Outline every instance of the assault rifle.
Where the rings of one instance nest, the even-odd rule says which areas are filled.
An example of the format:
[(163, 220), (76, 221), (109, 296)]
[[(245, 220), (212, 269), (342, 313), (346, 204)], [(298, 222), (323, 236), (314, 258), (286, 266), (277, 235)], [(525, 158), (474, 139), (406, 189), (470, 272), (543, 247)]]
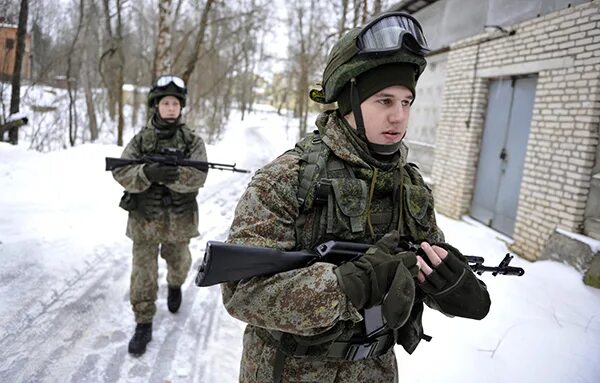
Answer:
[(246, 173), (250, 173), (250, 170), (240, 169), (236, 168), (236, 164), (231, 165), (229, 164), (214, 163), (210, 162), (185, 159), (183, 151), (173, 148), (164, 148), (154, 155), (146, 155), (139, 159), (114, 158), (106, 157), (106, 171), (111, 171), (117, 168), (134, 164), (142, 164), (157, 163), (174, 166), (190, 166), (202, 171), (208, 171), (208, 169), (226, 170), (235, 172)]
[[(337, 241), (330, 240), (319, 245), (312, 251), (283, 251), (271, 248), (237, 245), (214, 241), (208, 241), (206, 246), (205, 255), (199, 267), (195, 282), (197, 286), (209, 286), (220, 283), (236, 281), (252, 277), (270, 275), (308, 266), (316, 262), (325, 262), (339, 265), (344, 262), (351, 261), (363, 255), (371, 245), (360, 243)], [(513, 257), (507, 254), (502, 262), (496, 267), (482, 265), (485, 258), (474, 256), (465, 256), (472, 271), (480, 275), (485, 272), (492, 272), (492, 275), (512, 275), (521, 276), (525, 273), (523, 268), (508, 266)], [(397, 252), (418, 250), (419, 246), (411, 242), (403, 241), (396, 250)]]

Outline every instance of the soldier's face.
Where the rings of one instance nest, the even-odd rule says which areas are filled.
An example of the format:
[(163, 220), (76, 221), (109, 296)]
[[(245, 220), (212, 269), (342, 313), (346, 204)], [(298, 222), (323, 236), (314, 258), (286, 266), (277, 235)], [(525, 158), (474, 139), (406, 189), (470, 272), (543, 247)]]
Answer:
[(160, 99), (158, 105), (158, 109), (160, 117), (165, 120), (175, 120), (179, 117), (181, 110), (181, 105), (179, 99), (173, 96), (165, 96)]
[[(406, 132), (410, 113), (411, 103), (414, 97), (409, 89), (400, 85), (385, 88), (363, 101), (361, 105), (361, 110), (364, 122), (366, 135), (369, 142), (377, 144), (389, 145), (401, 141)], [(352, 112), (345, 116), (351, 126), (356, 130), (356, 123)]]

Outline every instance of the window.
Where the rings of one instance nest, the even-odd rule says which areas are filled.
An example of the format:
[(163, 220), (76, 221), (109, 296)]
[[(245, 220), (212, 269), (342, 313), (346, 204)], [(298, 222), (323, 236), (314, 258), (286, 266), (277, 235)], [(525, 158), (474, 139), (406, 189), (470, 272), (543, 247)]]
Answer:
[(14, 39), (6, 39), (5, 42), (5, 46), (6, 50), (10, 50), (14, 48)]

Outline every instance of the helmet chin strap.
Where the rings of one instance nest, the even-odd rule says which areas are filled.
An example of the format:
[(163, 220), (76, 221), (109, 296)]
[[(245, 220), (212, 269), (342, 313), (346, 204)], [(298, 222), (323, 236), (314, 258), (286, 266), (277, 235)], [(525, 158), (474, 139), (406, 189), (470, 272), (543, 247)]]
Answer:
[(351, 88), (350, 90), (351, 94), (351, 105), (353, 113), (357, 131), (359, 135), (364, 141), (368, 143), (368, 140), (366, 136), (366, 130), (365, 132), (364, 122), (360, 105), (360, 97), (355, 77), (353, 77), (350, 82)]
[(358, 135), (362, 139), (367, 143), (369, 149), (372, 153), (387, 156), (393, 154), (400, 149), (400, 144), (406, 133), (405, 132), (401, 140), (395, 143), (386, 145), (384, 144), (377, 144), (369, 142), (366, 133), (362, 111), (360, 105), (361, 104), (359, 92), (355, 76), (350, 81), (351, 105)]

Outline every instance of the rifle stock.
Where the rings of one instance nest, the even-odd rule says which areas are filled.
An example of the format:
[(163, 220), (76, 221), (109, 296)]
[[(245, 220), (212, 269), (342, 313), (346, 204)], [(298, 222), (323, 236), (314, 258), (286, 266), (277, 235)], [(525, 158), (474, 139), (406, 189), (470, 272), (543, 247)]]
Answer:
[(317, 254), (307, 251), (287, 252), (271, 248), (236, 245), (214, 241), (208, 241), (206, 247), (204, 258), (199, 268), (195, 281), (197, 286), (209, 286), (224, 282), (240, 280), (256, 276), (263, 276), (291, 270), (303, 267), (317, 259)]
[[(284, 251), (272, 248), (238, 245), (214, 241), (208, 241), (206, 246), (205, 255), (199, 267), (195, 282), (197, 286), (203, 287), (226, 282), (231, 282), (258, 276), (265, 276), (300, 268), (305, 267), (317, 261), (339, 264), (356, 259), (364, 254), (371, 245), (367, 244), (331, 240), (318, 245), (314, 251)], [(524, 274), (523, 268), (507, 266), (512, 258), (508, 253), (498, 267), (484, 266), (484, 257), (465, 256), (471, 269), (480, 275), (484, 272), (492, 272), (494, 276), (499, 275), (513, 275), (520, 276)], [(407, 251), (416, 251), (417, 245), (407, 242), (395, 250), (398, 252)]]

